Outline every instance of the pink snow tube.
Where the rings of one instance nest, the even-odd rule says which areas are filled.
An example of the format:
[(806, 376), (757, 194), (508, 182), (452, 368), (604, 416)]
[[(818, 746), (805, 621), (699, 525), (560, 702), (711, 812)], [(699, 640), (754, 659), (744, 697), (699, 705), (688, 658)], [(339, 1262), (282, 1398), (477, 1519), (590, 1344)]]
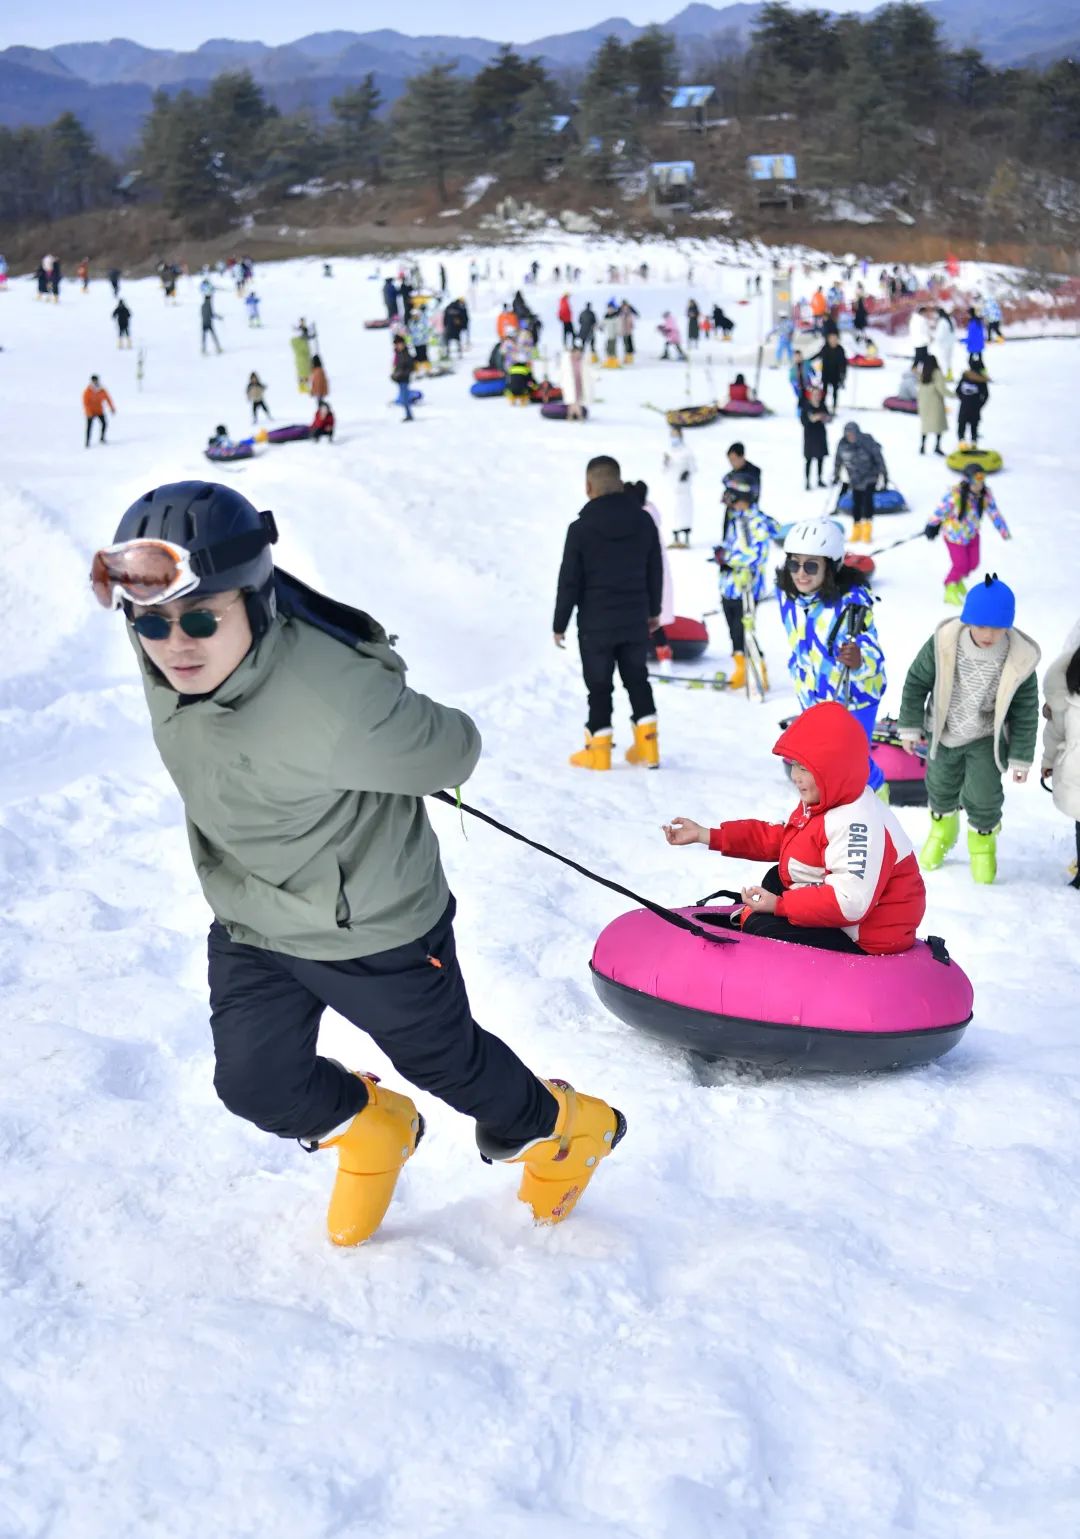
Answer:
[(720, 414), (725, 416), (746, 417), (760, 417), (767, 414), (767, 409), (762, 401), (734, 401), (730, 400), (719, 406)]
[(897, 724), (894, 718), (886, 717), (877, 722), (869, 755), (885, 776), (891, 804), (909, 806), (927, 806), (926, 775), (926, 749), (924, 745), (917, 754), (910, 754), (900, 746), (897, 737)]
[(915, 415), (918, 411), (918, 402), (905, 397), (895, 396), (889, 396), (883, 400), (883, 409)]
[(604, 1006), (626, 1023), (707, 1058), (742, 1060), (828, 1072), (853, 1073), (925, 1064), (955, 1047), (972, 1015), (973, 991), (969, 980), (935, 936), (893, 956), (857, 956), (748, 935), (727, 926), (730, 906), (679, 909), (705, 933), (696, 936), (641, 908), (624, 914), (607, 926), (597, 940), (591, 964), (594, 987)]

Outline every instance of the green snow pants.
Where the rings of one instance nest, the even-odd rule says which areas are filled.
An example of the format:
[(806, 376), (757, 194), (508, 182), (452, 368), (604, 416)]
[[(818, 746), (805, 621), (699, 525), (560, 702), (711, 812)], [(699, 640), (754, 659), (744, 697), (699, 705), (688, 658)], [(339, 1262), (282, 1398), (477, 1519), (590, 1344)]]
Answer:
[(971, 828), (979, 832), (989, 832), (995, 829), (1001, 820), (1004, 798), (1002, 777), (994, 758), (994, 741), (991, 735), (958, 747), (938, 745), (935, 756), (927, 761), (926, 781), (929, 805), (932, 812), (944, 815), (963, 808)]

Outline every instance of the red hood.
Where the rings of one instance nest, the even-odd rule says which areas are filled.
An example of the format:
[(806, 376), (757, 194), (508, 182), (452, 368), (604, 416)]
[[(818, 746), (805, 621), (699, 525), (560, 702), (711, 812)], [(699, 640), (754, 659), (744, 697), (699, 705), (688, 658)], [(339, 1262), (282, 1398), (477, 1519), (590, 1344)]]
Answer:
[(774, 745), (773, 753), (801, 765), (813, 775), (821, 795), (821, 801), (809, 810), (813, 813), (822, 813), (855, 800), (866, 787), (868, 774), (868, 743), (866, 735), (856, 719), (842, 706), (834, 701), (813, 705), (792, 723)]

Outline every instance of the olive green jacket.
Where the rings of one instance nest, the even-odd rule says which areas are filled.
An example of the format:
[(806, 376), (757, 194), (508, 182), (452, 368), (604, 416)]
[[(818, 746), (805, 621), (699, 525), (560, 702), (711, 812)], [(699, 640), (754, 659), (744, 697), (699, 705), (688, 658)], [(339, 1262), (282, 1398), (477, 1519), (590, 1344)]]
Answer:
[(405, 665), (374, 626), (375, 640), (349, 646), (302, 620), (277, 616), (263, 639), (213, 695), (184, 703), (147, 659), (134, 633), (156, 745), (184, 803), (192, 857), (208, 904), (235, 941), (308, 959), (336, 960), (369, 955), (414, 941), (437, 922), (449, 900), (449, 892), (422, 796), (464, 783), (479, 761), (480, 735), (469, 717), (413, 691), (404, 683)]
[[(994, 750), (996, 766), (1003, 774), (1008, 766), (1030, 768), (1037, 748), (1039, 717), (1037, 668), (1041, 655), (1038, 645), (1024, 633), (1014, 628), (1009, 630), (1009, 648), (995, 700), (994, 725)], [(956, 658), (963, 621), (957, 617), (941, 621), (909, 667), (904, 686), (898, 727), (925, 729), (929, 742), (929, 758), (935, 758), (947, 717), (956, 675)]]

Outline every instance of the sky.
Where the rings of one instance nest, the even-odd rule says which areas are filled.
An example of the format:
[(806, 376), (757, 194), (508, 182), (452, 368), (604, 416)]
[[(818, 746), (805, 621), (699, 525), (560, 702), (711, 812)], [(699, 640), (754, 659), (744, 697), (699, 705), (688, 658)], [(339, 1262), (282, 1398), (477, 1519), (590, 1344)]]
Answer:
[[(87, 7), (84, 0), (55, 0), (47, 7), (7, 5), (0, 29), (0, 48), (16, 44), (44, 48), (64, 43), (128, 38), (148, 46), (190, 50), (210, 38), (256, 39), (275, 46), (314, 31), (346, 30), (364, 32), (394, 24), (383, 10), (358, 6), (350, 0), (323, 0), (307, 24), (292, 0), (266, 0), (253, 12), (233, 11), (227, 23), (219, 0), (190, 0), (182, 7), (155, 7), (129, 0), (117, 0), (102, 10)], [(443, 0), (414, 0), (398, 30), (414, 35), (438, 34), (479, 36), (499, 41), (528, 42), (537, 37), (586, 28), (613, 16), (623, 16), (640, 25), (655, 21), (664, 22), (683, 8), (684, 0), (675, 0), (658, 10), (655, 0), (592, 0), (547, 0), (542, 10), (529, 9), (509, 14), (504, 0), (476, 0), (449, 13)], [(880, 0), (847, 0), (835, 9), (866, 11)], [(508, 24), (515, 35), (507, 37)]]

